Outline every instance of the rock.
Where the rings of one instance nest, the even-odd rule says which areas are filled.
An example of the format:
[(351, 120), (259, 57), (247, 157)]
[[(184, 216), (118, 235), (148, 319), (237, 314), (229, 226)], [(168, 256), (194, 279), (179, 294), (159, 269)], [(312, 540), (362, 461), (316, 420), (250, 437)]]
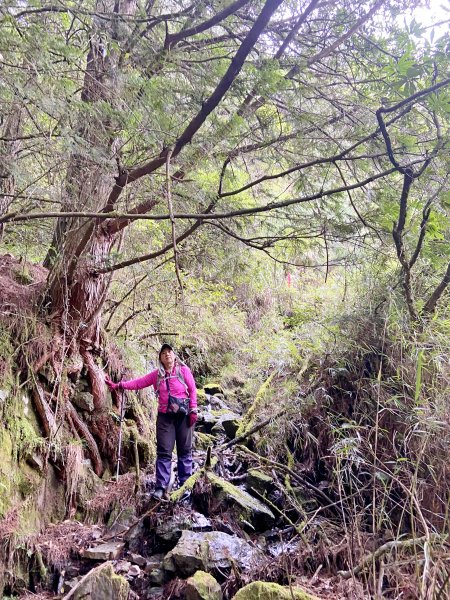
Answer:
[(195, 430), (195, 448), (198, 449), (207, 450), (208, 446), (213, 446), (215, 441), (215, 436), (210, 434), (200, 432)]
[(116, 573), (128, 573), (129, 570), (131, 566), (131, 562), (124, 560), (120, 560), (115, 564), (114, 569)]
[(212, 531), (211, 523), (203, 514), (195, 512), (191, 512), (189, 513), (181, 514), (179, 513), (175, 514), (169, 519), (158, 524), (156, 530), (156, 536), (158, 540), (166, 543), (167, 544), (175, 544), (181, 536), (183, 530), (202, 531)]
[(254, 562), (260, 557), (259, 552), (242, 539), (218, 531), (199, 533), (184, 530), (178, 544), (164, 558), (164, 570), (172, 573), (177, 572), (184, 576), (193, 575), (198, 569), (209, 572), (218, 569), (226, 569), (236, 566), (241, 569), (249, 569)]
[(27, 455), (26, 458), (27, 463), (34, 469), (41, 473), (43, 472), (44, 468), (44, 461), (43, 457), (39, 454), (35, 452), (32, 453)]
[(269, 528), (273, 524), (275, 517), (269, 508), (260, 501), (244, 491), (209, 471), (204, 474), (212, 484), (214, 494), (219, 500), (229, 504), (234, 504), (238, 507), (238, 511), (244, 519), (250, 522), (255, 529), (263, 530)]
[(208, 411), (200, 411), (199, 414), (199, 425), (203, 427), (206, 433), (210, 433), (213, 427), (218, 421), (218, 417), (213, 414), (212, 412)]
[(79, 576), (78, 577), (71, 579), (65, 580), (64, 582), (63, 589), (63, 593), (66, 593), (76, 587), (83, 577)]
[(226, 434), (224, 428), (220, 422), (216, 422), (212, 428), (211, 430), (211, 434), (215, 436), (223, 434)]
[(202, 389), (198, 389), (197, 392), (197, 400), (198, 406), (202, 406), (206, 404), (207, 402), (207, 397), (205, 391)]
[(0, 401), (1, 403), (5, 402), (9, 394), (9, 391), (2, 389), (0, 389)]
[(219, 584), (213, 576), (208, 573), (199, 570), (191, 577), (187, 579), (185, 588), (186, 600), (222, 600), (223, 596), (221, 588)]
[(92, 531), (91, 538), (93, 540), (98, 540), (102, 537), (102, 533), (100, 529), (95, 529)]
[(318, 600), (317, 598), (298, 587), (294, 587), (290, 588), (281, 586), (275, 583), (257, 581), (251, 583), (240, 589), (232, 599), (233, 600)]
[(272, 478), (264, 473), (256, 469), (250, 469), (248, 472), (247, 483), (246, 481), (247, 488), (254, 489), (258, 494), (264, 495), (271, 492), (274, 488), (274, 482)]
[(164, 554), (157, 554), (159, 555), (154, 555), (147, 560), (145, 566), (144, 571), (148, 576), (151, 583), (157, 585), (162, 585), (164, 582), (164, 575), (163, 566)]
[(141, 567), (145, 567), (145, 566), (147, 563), (146, 559), (142, 556), (138, 554), (135, 554), (131, 553), (129, 558), (132, 563), (140, 566)]
[[(101, 479), (97, 476), (93, 470), (92, 465), (88, 462), (83, 461), (80, 471), (76, 494), (76, 501), (78, 506), (85, 507), (90, 499), (102, 490), (104, 486), (104, 484)], [(91, 518), (94, 518), (98, 515), (91, 515)]]
[(205, 384), (203, 388), (205, 393), (211, 396), (218, 394), (222, 394), (223, 396), (223, 390), (219, 383), (207, 383), (209, 384)]
[(94, 560), (101, 560), (105, 561), (110, 560), (117, 559), (121, 553), (125, 545), (124, 543), (118, 542), (108, 542), (95, 547), (88, 548), (83, 551), (83, 557)]
[(128, 548), (130, 552), (137, 553), (142, 552), (142, 541), (145, 540), (147, 533), (146, 528), (144, 523), (144, 519), (141, 519), (136, 523), (127, 529), (123, 524), (115, 524), (111, 530), (111, 534), (115, 530), (122, 529), (123, 537), (128, 543)]
[(90, 413), (94, 412), (94, 402), (93, 395), (88, 392), (78, 392), (73, 399), (73, 403), (79, 408)]
[(156, 568), (158, 569), (153, 569), (148, 573), (148, 577), (150, 582), (155, 585), (162, 585), (164, 582), (165, 577), (164, 574), (164, 570), (161, 568)]
[(223, 398), (223, 395), (213, 395), (209, 397), (209, 402), (212, 408), (215, 409), (222, 409), (229, 410), (229, 408), (226, 404)]
[(91, 570), (71, 592), (70, 599), (73, 600), (127, 600), (130, 588), (128, 583), (122, 576), (115, 574), (111, 563), (107, 562)]
[(161, 568), (163, 564), (164, 556), (163, 554), (156, 554), (147, 559), (146, 562), (145, 569), (144, 569), (146, 573), (149, 573), (152, 569)]
[(140, 567), (137, 565), (131, 565), (129, 569), (128, 570), (128, 575), (132, 577), (137, 577), (140, 575), (141, 571)]
[(161, 587), (155, 587), (148, 589), (145, 594), (145, 596), (141, 596), (141, 600), (165, 600), (167, 597), (164, 591)]
[(226, 434), (229, 439), (234, 439), (235, 436), (242, 419), (240, 416), (234, 413), (228, 413), (221, 417), (219, 421), (225, 431)]

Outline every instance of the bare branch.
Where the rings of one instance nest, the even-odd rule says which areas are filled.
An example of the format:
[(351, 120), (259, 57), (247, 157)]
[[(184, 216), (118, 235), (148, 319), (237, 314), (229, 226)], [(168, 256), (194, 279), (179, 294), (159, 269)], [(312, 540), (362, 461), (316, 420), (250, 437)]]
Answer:
[(165, 40), (164, 47), (166, 50), (173, 47), (175, 45), (180, 41), (189, 37), (196, 35), (213, 27), (244, 6), (249, 3), (250, 0), (237, 0), (234, 2), (227, 6), (221, 11), (216, 14), (211, 18), (191, 28), (182, 30), (177, 33), (167, 35)]
[(402, 268), (403, 282), (403, 288), (408, 309), (410, 316), (414, 321), (418, 321), (418, 315), (414, 305), (411, 286), (411, 270), (406, 255), (403, 238), (404, 227), (406, 222), (407, 208), (407, 203), (410, 190), (414, 177), (411, 169), (407, 169), (404, 175), (403, 187), (400, 199), (399, 217), (398, 222), (394, 224), (392, 235), (396, 246), (397, 256)]
[(171, 226), (172, 239), (172, 243), (174, 258), (175, 270), (181, 294), (182, 294), (183, 290), (183, 286), (180, 273), (178, 261), (178, 255), (176, 234), (175, 219), (173, 215), (173, 210), (171, 190), (170, 162), (172, 152), (173, 151), (169, 151), (167, 155), (166, 166), (166, 188), (167, 202), (169, 211)]
[(441, 281), (432, 294), (426, 303), (423, 309), (423, 313), (432, 314), (436, 307), (437, 303), (446, 289), (450, 283), (450, 262), (446, 271)]

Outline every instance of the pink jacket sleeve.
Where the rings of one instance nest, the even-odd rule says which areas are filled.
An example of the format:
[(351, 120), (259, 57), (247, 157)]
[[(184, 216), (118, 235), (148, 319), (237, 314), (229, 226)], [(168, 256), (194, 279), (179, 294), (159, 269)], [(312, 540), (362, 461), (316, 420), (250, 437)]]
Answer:
[(189, 409), (193, 409), (197, 408), (197, 393), (195, 381), (193, 377), (192, 373), (188, 367), (184, 365), (181, 368), (186, 385), (188, 390), (189, 396)]
[(134, 379), (126, 381), (121, 381), (121, 388), (128, 390), (138, 390), (146, 387), (153, 386), (156, 390), (157, 378), (157, 372), (159, 371), (155, 370), (141, 377)]

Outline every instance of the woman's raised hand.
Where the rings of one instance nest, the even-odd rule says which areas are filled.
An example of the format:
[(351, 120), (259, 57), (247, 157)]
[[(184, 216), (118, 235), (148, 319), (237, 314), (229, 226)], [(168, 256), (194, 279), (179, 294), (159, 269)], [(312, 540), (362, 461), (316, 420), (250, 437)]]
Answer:
[(106, 376), (105, 377), (105, 382), (107, 386), (108, 386), (110, 390), (114, 390), (121, 389), (122, 387), (121, 382), (115, 383)]

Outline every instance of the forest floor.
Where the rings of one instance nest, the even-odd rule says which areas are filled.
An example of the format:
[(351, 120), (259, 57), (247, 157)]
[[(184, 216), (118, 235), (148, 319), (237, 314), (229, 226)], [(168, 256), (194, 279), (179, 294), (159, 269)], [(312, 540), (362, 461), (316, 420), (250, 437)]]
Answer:
[[(285, 513), (286, 509), (282, 495), (274, 489), (269, 494), (271, 508), (280, 511), (267, 531), (259, 524), (257, 531), (250, 521), (243, 520), (234, 499), (209, 484), (203, 476), (196, 481), (187, 499), (157, 502), (151, 498), (152, 485), (152, 472), (141, 474), (139, 488), (136, 494), (136, 475), (132, 471), (106, 484), (98, 496), (93, 498), (87, 511), (88, 519), (83, 523), (72, 519), (49, 527), (34, 540), (34, 548), (38, 549), (53, 575), (50, 580), (54, 591), (40, 590), (40, 583), (31, 591), (18, 596), (21, 600), (60, 599), (79, 583), (83, 576), (103, 561), (111, 560), (115, 570), (128, 580), (133, 591), (130, 598), (180, 600), (185, 598), (185, 573), (172, 573), (169, 578), (160, 560), (176, 545), (184, 528), (204, 517), (203, 531), (223, 532), (229, 537), (242, 539), (258, 551), (258, 561), (252, 565), (251, 570), (230, 568), (211, 569), (221, 584), (225, 598), (232, 598), (236, 591), (252, 581), (259, 580), (276, 582), (298, 586), (322, 600), (360, 600), (367, 597), (361, 584), (355, 578), (346, 580), (331, 573), (330, 565), (320, 564), (312, 573), (308, 558), (304, 562), (301, 557), (316, 552), (324, 554), (323, 540), (318, 536), (301, 535)], [(244, 493), (253, 491), (248, 484), (248, 471), (252, 466), (237, 446), (222, 449), (228, 440), (220, 424), (220, 417), (215, 422), (210, 418), (211, 413), (208, 409), (201, 412), (196, 436), (198, 444), (204, 435), (213, 440), (212, 453), (214, 466), (211, 470), (217, 477), (234, 484)], [(194, 455), (196, 473), (204, 471), (207, 454), (205, 449), (197, 448)], [(340, 531), (335, 540), (327, 539), (328, 553), (333, 546), (337, 554), (341, 550), (342, 536)], [(121, 549), (117, 554), (101, 555), (106, 543)], [(316, 524), (323, 532), (327, 527), (322, 521)], [(105, 515), (101, 513), (108, 504), (110, 508)], [(255, 492), (255, 499), (261, 500), (261, 494)], [(212, 435), (212, 427), (219, 431)], [(334, 526), (330, 531), (338, 531)]]

